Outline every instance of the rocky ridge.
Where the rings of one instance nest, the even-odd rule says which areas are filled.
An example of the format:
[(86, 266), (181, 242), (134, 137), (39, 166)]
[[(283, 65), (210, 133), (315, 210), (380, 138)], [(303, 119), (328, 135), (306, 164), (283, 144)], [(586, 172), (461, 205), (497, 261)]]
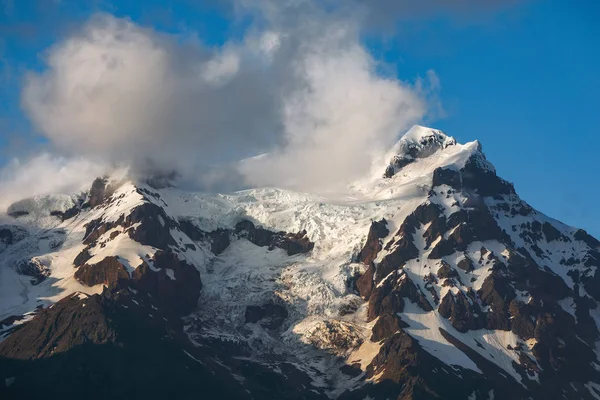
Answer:
[[(229, 398), (255, 398), (542, 399), (599, 399), (600, 365), (598, 354), (600, 315), (600, 242), (584, 231), (564, 225), (538, 212), (518, 197), (512, 184), (499, 177), (477, 142), (462, 145), (439, 131), (416, 126), (397, 144), (383, 178), (359, 187), (359, 193), (369, 193), (362, 204), (342, 203), (283, 191), (262, 189), (215, 197), (181, 192), (175, 188), (99, 177), (87, 194), (22, 201), (9, 209), (12, 218), (0, 227), (1, 281), (23, 285), (23, 291), (4, 289), (0, 327), (0, 371), (6, 385), (0, 391), (9, 396), (39, 397), (44, 393), (73, 397), (92, 386), (100, 397), (127, 397), (135, 391), (157, 398), (165, 381), (181, 398), (195, 398), (198, 392)], [(130, 379), (123, 379), (123, 371), (135, 371)], [(78, 384), (66, 383), (76, 375)]]

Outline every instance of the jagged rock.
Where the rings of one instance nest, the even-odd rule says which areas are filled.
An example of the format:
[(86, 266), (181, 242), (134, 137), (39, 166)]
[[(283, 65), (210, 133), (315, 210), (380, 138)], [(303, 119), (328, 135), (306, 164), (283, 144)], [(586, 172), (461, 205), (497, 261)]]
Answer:
[(106, 186), (107, 180), (104, 178), (96, 178), (93, 182), (91, 187), (90, 192), (88, 203), (89, 207), (93, 208), (103, 203), (105, 196)]
[(36, 285), (40, 283), (50, 276), (51, 272), (49, 268), (38, 260), (34, 258), (32, 259), (24, 259), (18, 262), (16, 266), (16, 270), (18, 274), (32, 277), (31, 284)]
[(458, 277), (458, 275), (457, 271), (452, 268), (448, 263), (442, 260), (440, 263), (441, 265), (437, 272), (437, 274), (438, 278), (442, 279), (447, 278), (454, 278)]
[(130, 277), (124, 265), (120, 262), (118, 257), (114, 256), (108, 256), (101, 261), (95, 264), (85, 264), (77, 269), (74, 276), (80, 282), (87, 286), (92, 286), (100, 284), (111, 285), (115, 284), (122, 279), (129, 279)]
[[(513, 251), (509, 251), (508, 266), (508, 271), (511, 277), (516, 283), (516, 287), (530, 292), (536, 297), (542, 299), (552, 299), (559, 300), (569, 295), (571, 291), (564, 281), (557, 275), (547, 268), (540, 268), (527, 253), (524, 249), (520, 249), (520, 253)], [(521, 284), (526, 282), (526, 286)], [(524, 256), (519, 253), (526, 254)]]
[(446, 185), (456, 189), (460, 189), (462, 185), (461, 181), (462, 181), (461, 177), (460, 172), (454, 169), (450, 168), (442, 168), (440, 167), (435, 169), (433, 173), (433, 177), (432, 186), (435, 187), (442, 185)]
[(89, 245), (93, 245), (103, 234), (116, 227), (121, 227), (126, 230), (129, 236), (138, 243), (154, 247), (164, 250), (170, 246), (177, 244), (171, 235), (170, 229), (178, 227), (166, 214), (163, 209), (152, 203), (143, 203), (133, 208), (127, 216), (122, 215), (115, 221), (105, 221), (101, 218), (93, 220), (86, 225), (86, 232), (84, 238), (83, 243)]
[(229, 246), (231, 241), (230, 238), (230, 231), (228, 230), (219, 228), (213, 231), (209, 232), (208, 237), (209, 235), (211, 246), (211, 251), (217, 255), (222, 253)]
[(400, 170), (407, 165), (408, 165), (415, 161), (415, 160), (411, 158), (407, 158), (400, 156), (396, 156), (389, 162), (391, 163), (387, 166), (383, 176), (385, 178), (390, 178), (394, 176), (396, 172)]
[(435, 304), (439, 304), (439, 296), (433, 284), (437, 284), (438, 280), (434, 274), (430, 273), (423, 277), (424, 283), (424, 288), (431, 294)]
[(401, 268), (406, 261), (416, 258), (420, 254), (413, 242), (413, 236), (419, 224), (418, 218), (414, 212), (405, 219), (396, 235), (399, 238), (395, 241), (393, 251), (386, 255), (377, 266), (375, 276), (375, 281), (379, 282), (386, 276), (392, 272)]
[(372, 335), (370, 340), (374, 342), (378, 342), (391, 336), (403, 328), (409, 327), (409, 325), (405, 322), (400, 319), (397, 314), (385, 313), (387, 314), (380, 315), (372, 330)]
[(372, 292), (374, 285), (374, 279), (375, 267), (372, 265), (368, 267), (365, 273), (364, 273), (357, 279), (356, 284), (357, 289), (360, 295), (364, 300), (368, 300)]
[(487, 329), (511, 330), (510, 315), (508, 311), (508, 306), (515, 297), (515, 293), (510, 284), (510, 282), (498, 268), (494, 268), (491, 274), (485, 279), (481, 288), (478, 292), (478, 294), (483, 304), (491, 306), (491, 311), (487, 313)]
[(372, 222), (369, 231), (366, 242), (357, 257), (358, 261), (369, 266), (375, 259), (379, 251), (381, 251), (382, 247), (381, 239), (387, 237), (389, 233), (386, 219)]
[(362, 374), (363, 372), (360, 366), (360, 364), (356, 363), (358, 364), (349, 365), (345, 365), (340, 368), (340, 371), (345, 374), (351, 377), (356, 377)]
[(565, 236), (557, 229), (551, 224), (547, 222), (544, 222), (542, 226), (542, 230), (547, 241), (551, 242), (555, 240), (569, 241), (569, 239)]
[(447, 224), (450, 229), (454, 229), (448, 238), (440, 240), (432, 250), (429, 256), (430, 259), (439, 259), (444, 256), (448, 256), (452, 254), (456, 251), (465, 251), (468, 245), (475, 241), (497, 240), (503, 242), (507, 241), (507, 238), (487, 209), (462, 209), (449, 216)]
[(165, 251), (169, 246), (176, 245), (175, 241), (171, 235), (170, 229), (177, 226), (166, 214), (163, 209), (151, 203), (145, 203), (134, 208), (124, 220), (121, 226), (130, 227), (127, 231), (131, 238), (141, 244), (148, 245)]
[(63, 212), (59, 210), (51, 211), (50, 215), (58, 217), (63, 221), (70, 219), (74, 217), (79, 214), (80, 210), (80, 206), (76, 205), (72, 207)]
[(317, 348), (338, 354), (345, 354), (348, 350), (358, 348), (364, 341), (359, 331), (354, 325), (338, 320), (326, 320), (316, 322), (305, 337), (305, 341)]
[(214, 254), (219, 255), (229, 246), (231, 241), (230, 238), (231, 230), (219, 228), (210, 232), (204, 232), (191, 221), (186, 219), (179, 219), (179, 228), (193, 241), (199, 242), (208, 240), (210, 242), (211, 250)]
[(27, 230), (16, 225), (0, 225), (0, 243), (6, 245), (10, 245), (19, 242), (30, 235)]
[(535, 313), (530, 305), (522, 303), (513, 298), (509, 305), (509, 310), (511, 317), (511, 331), (524, 340), (527, 340), (534, 337), (535, 323)]
[(437, 311), (445, 318), (449, 319), (456, 330), (463, 333), (469, 330), (475, 330), (483, 328), (485, 325), (485, 317), (477, 303), (471, 301), (460, 291), (455, 294), (451, 291), (448, 291), (442, 299)]
[(92, 256), (90, 253), (88, 248), (86, 247), (77, 255), (73, 261), (74, 266), (76, 267), (80, 267), (84, 265), (88, 260), (92, 258)]
[(305, 230), (299, 232), (295, 234), (283, 232), (274, 232), (260, 227), (256, 227), (250, 220), (244, 220), (235, 225), (235, 233), (247, 239), (256, 245), (263, 247), (267, 246), (271, 248), (277, 247), (286, 250), (289, 256), (301, 253), (309, 253), (314, 247), (314, 243), (310, 241)]
[[(110, 328), (106, 317), (101, 310), (101, 300), (100, 296), (89, 297), (75, 293), (62, 299), (51, 308), (42, 310), (35, 318), (16, 334), (12, 335), (0, 344), (0, 352), (3, 356), (25, 360), (49, 356), (64, 352), (76, 346), (88, 343), (103, 344), (116, 341), (117, 333)], [(77, 328), (69, 325), (76, 320)], [(73, 335), (65, 335), (64, 331), (71, 331)], [(85, 302), (80, 302), (80, 297), (85, 298)]]
[(282, 236), (277, 234), (274, 238), (273, 246), (278, 247), (286, 251), (289, 256), (292, 256), (298, 254), (302, 254), (310, 252), (314, 247), (314, 243), (308, 238), (306, 229), (296, 233), (286, 233)]
[(580, 229), (575, 232), (574, 236), (575, 240), (581, 241), (587, 244), (590, 248), (595, 249), (599, 248), (600, 246), (600, 241), (588, 234), (585, 230), (581, 229)]
[(245, 318), (246, 323), (255, 323), (259, 322), (264, 327), (270, 329), (277, 329), (281, 327), (288, 315), (288, 311), (284, 306), (270, 302), (263, 305), (257, 306), (252, 305), (246, 307)]
[(152, 269), (146, 261), (136, 268), (132, 274), (133, 286), (138, 290), (150, 295), (159, 306), (175, 315), (183, 315), (193, 310), (197, 305), (202, 285), (200, 275), (196, 267), (184, 261), (180, 260), (172, 250), (156, 251), (151, 261)]
[(474, 266), (473, 263), (470, 258), (466, 255), (464, 255), (464, 257), (457, 261), (457, 267), (461, 269), (466, 272), (470, 272), (474, 270)]
[[(384, 178), (390, 178), (407, 165), (411, 164), (417, 159), (426, 158), (445, 148), (456, 144), (454, 138), (446, 136), (443, 132), (429, 129), (427, 133), (423, 132), (419, 133), (418, 138), (411, 138), (407, 134), (399, 143), (398, 154), (393, 157), (386, 169), (384, 173)], [(413, 129), (420, 130), (427, 130), (427, 128), (417, 127), (413, 127)]]
[[(161, 398), (165, 397), (186, 398), (192, 392), (213, 398), (253, 398), (246, 391), (248, 387), (268, 397), (273, 396), (274, 386), (278, 392), (289, 390), (290, 384), (277, 380), (276, 374), (270, 375), (259, 364), (251, 363), (250, 367), (257, 373), (261, 372), (267, 381), (253, 385), (250, 373), (244, 388), (226, 368), (212, 361), (211, 357), (191, 344), (179, 326), (168, 324), (149, 307), (142, 306), (142, 298), (137, 297), (138, 306), (128, 290), (116, 289), (99, 295), (89, 296), (77, 293), (64, 298), (50, 308), (41, 310), (35, 317), (0, 343), (0, 373), (3, 379), (13, 377), (10, 389), (0, 385), (1, 398), (72, 398), (84, 392), (89, 399), (138, 397), (149, 398)], [(221, 351), (218, 357), (222, 360), (228, 359), (228, 353)], [(171, 382), (166, 388), (165, 381)]]
[(487, 163), (482, 152), (477, 152), (470, 157), (461, 171), (462, 181), (463, 187), (476, 190), (479, 195), (484, 196), (510, 195), (515, 193), (513, 185), (497, 176), (495, 170), (481, 164)]
[(433, 309), (421, 291), (405, 273), (401, 271), (395, 271), (372, 290), (369, 300), (367, 315), (369, 321), (374, 319), (378, 316), (388, 313), (392, 314), (402, 312), (404, 308), (404, 299), (405, 297), (425, 311), (430, 311)]

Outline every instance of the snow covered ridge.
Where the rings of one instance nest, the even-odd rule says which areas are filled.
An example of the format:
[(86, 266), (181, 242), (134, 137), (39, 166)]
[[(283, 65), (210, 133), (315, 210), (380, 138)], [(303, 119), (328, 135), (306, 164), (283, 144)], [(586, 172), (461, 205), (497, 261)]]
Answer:
[(446, 135), (441, 131), (419, 126), (415, 126), (407, 132), (393, 148), (390, 152), (392, 156), (390, 163), (385, 170), (384, 177), (390, 178), (399, 170), (403, 167), (415, 161), (415, 159), (426, 158), (441, 150), (450, 146), (457, 145), (455, 139)]
[[(59, 353), (74, 354), (82, 342), (146, 354), (131, 370), (168, 363), (164, 378), (183, 387), (226, 387), (231, 398), (319, 398), (600, 399), (599, 327), (600, 323), (600, 243), (584, 231), (569, 227), (540, 213), (521, 200), (510, 183), (499, 177), (476, 141), (462, 145), (439, 131), (416, 126), (400, 140), (376, 174), (354, 184), (345, 192), (326, 197), (272, 188), (261, 188), (226, 194), (191, 193), (169, 185), (134, 182), (123, 175), (96, 179), (88, 193), (19, 201), (0, 229), (0, 354), (0, 370), (24, 396), (41, 381), (9, 361), (13, 358), (46, 358)], [(98, 371), (120, 393), (140, 389), (135, 381), (111, 381), (104, 370)], [(106, 363), (91, 351), (84, 354), (90, 369)], [(57, 381), (68, 375), (68, 365), (51, 371)], [(382, 175), (389, 160), (393, 159), (393, 174)], [(59, 315), (70, 315), (69, 325)]]

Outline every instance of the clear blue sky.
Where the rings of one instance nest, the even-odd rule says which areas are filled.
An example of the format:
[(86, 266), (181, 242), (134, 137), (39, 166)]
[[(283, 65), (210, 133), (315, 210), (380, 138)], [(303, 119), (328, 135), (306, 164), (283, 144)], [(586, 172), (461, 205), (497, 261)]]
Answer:
[[(460, 15), (452, 17), (441, 15), (401, 21), (397, 33), (364, 38), (373, 54), (396, 68), (401, 79), (412, 81), (432, 68), (441, 80), (440, 98), (447, 115), (428, 123), (465, 142), (478, 139), (501, 176), (515, 183), (518, 193), (535, 208), (566, 223), (583, 228), (600, 238), (600, 206), (596, 204), (600, 196), (600, 99), (600, 5), (595, 1), (523, 1), (500, 11), (492, 11), (483, 16)], [(97, 10), (106, 11), (118, 16), (127, 16), (138, 23), (164, 31), (195, 30), (204, 40), (217, 45), (230, 36), (240, 34), (244, 26), (234, 25), (222, 11), (201, 6), (192, 1), (172, 3), (166, 12), (153, 1), (95, 1), (86, 5), (73, 1), (0, 0), (0, 150), (0, 163), (23, 149), (44, 142), (31, 132), (30, 124), (20, 110), (19, 100), (21, 80), (25, 71), (41, 68), (41, 53), (50, 45), (67, 34)]]

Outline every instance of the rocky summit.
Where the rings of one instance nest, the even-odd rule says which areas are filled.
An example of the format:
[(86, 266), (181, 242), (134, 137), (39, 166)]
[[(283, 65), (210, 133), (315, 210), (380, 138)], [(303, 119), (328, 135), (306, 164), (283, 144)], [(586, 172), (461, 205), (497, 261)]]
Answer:
[(120, 171), (93, 181), (88, 192), (38, 196), (14, 203), (0, 221), (0, 399), (52, 398), (303, 399), (533, 399), (600, 399), (600, 242), (583, 230), (570, 227), (535, 210), (519, 197), (513, 185), (500, 177), (477, 141), (461, 145), (441, 131), (416, 126), (409, 131), (382, 161), (383, 168), (350, 186), (347, 192), (316, 196), (272, 187), (225, 194), (194, 193), (153, 180), (133, 180)]

